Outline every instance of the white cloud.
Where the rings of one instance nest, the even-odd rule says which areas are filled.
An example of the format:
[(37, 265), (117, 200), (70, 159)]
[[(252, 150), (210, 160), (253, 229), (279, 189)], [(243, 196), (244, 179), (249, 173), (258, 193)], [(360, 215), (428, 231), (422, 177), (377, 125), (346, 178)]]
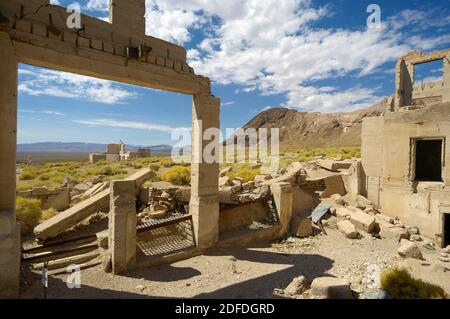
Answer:
[(109, 81), (68, 73), (44, 69), (20, 69), (19, 74), (23, 76), (18, 87), (19, 92), (35, 96), (45, 95), (50, 96), (87, 100), (93, 102), (105, 104), (112, 104), (123, 103), (137, 95), (134, 92), (123, 88)]
[[(385, 19), (381, 30), (366, 30), (365, 25), (361, 25), (361, 29), (339, 29), (314, 27), (313, 22), (320, 21), (333, 14), (328, 7), (314, 7), (311, 0), (232, 0), (228, 1), (216, 0), (147, 0), (147, 32), (155, 36), (182, 44), (189, 42), (192, 37), (190, 30), (201, 26), (204, 36), (196, 48), (188, 50), (188, 58), (197, 73), (206, 75), (221, 84), (235, 83), (244, 87), (241, 91), (248, 92), (259, 90), (264, 94), (287, 94), (286, 106), (317, 111), (329, 111), (349, 110), (362, 106), (379, 98), (374, 89), (357, 87), (351, 89), (334, 88), (325, 92), (321, 85), (314, 85), (318, 81), (354, 76), (360, 78), (369, 75), (387, 62), (394, 61), (402, 55), (414, 49), (428, 50), (438, 45), (450, 42), (450, 36), (446, 35), (425, 38), (418, 34), (411, 33), (410, 29), (415, 29), (419, 32), (431, 28), (448, 26), (450, 20), (433, 18), (432, 12), (424, 12), (417, 10), (405, 10)], [(212, 18), (220, 22), (212, 24)], [(359, 98), (353, 92), (362, 94)]]
[(86, 125), (93, 126), (113, 127), (120, 128), (138, 129), (142, 130), (157, 131), (168, 133), (172, 133), (175, 128), (170, 127), (170, 126), (151, 123), (134, 122), (130, 121), (124, 121), (109, 119), (91, 119), (87, 120), (74, 120), (73, 122)]
[(222, 102), (221, 105), (224, 106), (228, 106), (236, 104), (235, 103), (235, 101), (231, 101), (227, 102)]
[(83, 8), (87, 10), (102, 11), (108, 11), (109, 9), (109, 0), (88, 0), (86, 4)]

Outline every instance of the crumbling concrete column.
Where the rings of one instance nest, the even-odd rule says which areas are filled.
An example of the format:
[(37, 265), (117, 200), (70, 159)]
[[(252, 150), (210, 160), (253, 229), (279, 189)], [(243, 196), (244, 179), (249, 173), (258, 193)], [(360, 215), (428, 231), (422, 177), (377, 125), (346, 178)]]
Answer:
[(282, 226), (280, 232), (280, 236), (284, 236), (288, 232), (291, 222), (293, 214), (292, 211), (292, 206), (293, 196), (292, 185), (289, 183), (277, 183), (271, 185), (271, 190), (277, 211), (280, 225)]
[(137, 220), (136, 209), (135, 186), (135, 181), (112, 181), (110, 186), (111, 198), (109, 218), (109, 243), (112, 266), (112, 270), (114, 274), (119, 274), (134, 268), (136, 257), (136, 224)]
[(128, 34), (139, 35), (143, 36), (145, 33), (145, 0), (109, 0), (110, 4), (110, 22), (116, 27), (121, 29), (124, 34)]
[(204, 151), (206, 147), (207, 153), (212, 148), (219, 152), (219, 139), (215, 137), (208, 141), (204, 137), (204, 132), (211, 128), (220, 129), (220, 99), (204, 94), (194, 95), (193, 107), (192, 150), (191, 175), (191, 189), (190, 212), (193, 216), (194, 230), (198, 249), (204, 249), (212, 246), (216, 244), (218, 240), (219, 230), (219, 211), (218, 190), (219, 168), (219, 153), (217, 155), (213, 163), (210, 159), (204, 158)]
[(18, 296), (19, 289), (20, 259), (20, 226), (16, 223), (15, 206), (16, 178), (16, 153), (17, 131), (17, 103), (18, 65), (13, 46), (9, 36), (5, 33), (0, 32), (0, 142), (2, 146), (2, 150), (0, 153), (0, 271), (0, 298), (13, 298)]

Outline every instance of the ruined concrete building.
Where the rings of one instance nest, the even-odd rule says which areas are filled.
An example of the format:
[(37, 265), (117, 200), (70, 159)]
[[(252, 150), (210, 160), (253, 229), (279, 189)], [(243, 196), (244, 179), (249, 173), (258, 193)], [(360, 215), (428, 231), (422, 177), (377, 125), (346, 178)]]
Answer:
[[(66, 8), (49, 4), (49, 0), (1, 0), (0, 5), (0, 141), (4, 149), (0, 154), (0, 244), (0, 297), (13, 297), (18, 295), (20, 267), (20, 231), (15, 212), (16, 182), (17, 103), (18, 87), (18, 64), (21, 63), (157, 89), (193, 95), (193, 154), (200, 153), (203, 146), (203, 132), (211, 127), (219, 127), (220, 100), (211, 94), (210, 79), (195, 74), (193, 69), (186, 63), (186, 49), (145, 34), (145, 0), (110, 0), (110, 22), (105, 21), (81, 14), (82, 29), (68, 27), (67, 19), (73, 12), (67, 12)], [(192, 168), (192, 188), (189, 211), (194, 225), (196, 244), (199, 248), (206, 248), (217, 242), (219, 205), (217, 200), (219, 164), (193, 163)], [(112, 211), (121, 217), (115, 220), (126, 220), (125, 210)], [(118, 184), (112, 192), (120, 190)]]
[[(385, 214), (394, 217), (398, 217), (409, 224), (418, 226), (423, 234), (436, 240), (441, 246), (450, 245), (450, 49), (426, 54), (413, 52), (400, 59), (397, 64), (395, 98), (390, 101), (384, 117), (366, 118), (363, 123), (362, 136), (362, 161), (366, 179), (365, 195)], [(439, 81), (420, 83), (415, 78), (415, 66), (433, 61), (442, 61), (443, 78)]]
[(150, 157), (150, 149), (146, 148), (141, 148), (136, 151), (126, 151), (126, 145), (121, 141), (117, 144), (108, 144), (106, 153), (93, 153), (89, 154), (89, 161), (92, 165), (100, 161), (106, 161), (117, 162), (117, 161), (133, 159)]

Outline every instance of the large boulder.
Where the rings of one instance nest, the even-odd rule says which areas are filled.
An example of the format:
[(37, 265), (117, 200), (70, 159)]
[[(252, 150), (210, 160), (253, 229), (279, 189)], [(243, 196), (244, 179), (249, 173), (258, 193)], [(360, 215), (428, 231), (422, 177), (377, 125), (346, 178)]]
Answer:
[(284, 289), (284, 293), (287, 295), (291, 296), (295, 296), (303, 294), (309, 287), (309, 284), (307, 279), (303, 276), (299, 276), (299, 277), (294, 278), (292, 282)]
[(374, 231), (376, 226), (376, 221), (374, 216), (368, 215), (368, 214), (364, 212), (359, 210), (354, 210), (356, 211), (351, 211), (350, 216), (349, 214), (350, 220), (356, 227), (356, 228), (364, 231), (368, 233), (370, 233)]
[(330, 277), (322, 277), (314, 279), (311, 285), (311, 295), (315, 297), (327, 299), (353, 299), (353, 295), (350, 286), (346, 280), (338, 278)]
[(397, 251), (400, 256), (406, 258), (423, 259), (423, 256), (417, 244), (408, 240), (403, 239), (401, 242), (401, 246), (399, 247)]
[(354, 239), (358, 238), (359, 234), (356, 228), (351, 222), (347, 220), (344, 220), (337, 223), (338, 228), (347, 238)]

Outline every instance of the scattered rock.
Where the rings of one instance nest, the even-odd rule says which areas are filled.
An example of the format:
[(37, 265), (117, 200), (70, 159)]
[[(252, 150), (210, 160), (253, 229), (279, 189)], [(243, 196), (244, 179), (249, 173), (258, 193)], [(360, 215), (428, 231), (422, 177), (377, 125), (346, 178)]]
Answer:
[(408, 240), (402, 239), (401, 241), (401, 245), (397, 251), (400, 256), (406, 258), (423, 259), (423, 256), (419, 248), (415, 243)]
[(420, 235), (411, 235), (410, 238), (411, 241), (417, 242), (422, 241), (422, 239)]
[(253, 181), (249, 181), (249, 182), (242, 184), (242, 187), (243, 191), (249, 191), (254, 189), (255, 187), (255, 182)]
[(441, 262), (448, 263), (450, 262), (450, 259), (448, 257), (444, 257), (440, 256), (438, 258)]
[(348, 209), (343, 207), (339, 207), (336, 209), (336, 213), (335, 213), (337, 217), (344, 218), (349, 217), (352, 212)]
[(309, 289), (309, 284), (307, 279), (303, 276), (299, 276), (299, 277), (294, 278), (292, 282), (284, 289), (284, 294), (292, 296), (300, 295), (304, 293), (305, 291)]
[(410, 234), (404, 229), (400, 228), (399, 230), (398, 228), (398, 233), (396, 235), (396, 239), (399, 243), (400, 242), (403, 240), (409, 240), (410, 238)]
[(377, 221), (378, 219), (388, 223), (394, 225), (394, 219), (388, 216), (381, 214), (377, 214), (376, 217)]
[(232, 180), (231, 178), (227, 176), (224, 176), (219, 178), (219, 187), (222, 188), (227, 186), (231, 186), (232, 184)]
[(442, 249), (442, 252), (449, 254), (450, 254), (450, 245), (448, 245), (448, 246)]
[(353, 299), (353, 295), (350, 286), (346, 280), (338, 278), (328, 277), (315, 278), (311, 285), (311, 295), (317, 297), (327, 299)]
[(256, 183), (260, 183), (270, 180), (272, 177), (269, 175), (256, 175), (254, 179), (254, 180)]
[(219, 176), (219, 177), (223, 177), (226, 176), (227, 173), (231, 172), (232, 168), (232, 166), (230, 166), (225, 168), (221, 170), (220, 169)]
[(420, 232), (419, 228), (414, 226), (409, 226), (411, 227), (407, 227), (406, 230), (410, 235), (419, 235), (420, 233)]
[(330, 197), (336, 204), (344, 206), (346, 203), (346, 202), (343, 197), (339, 194), (334, 194)]
[(358, 238), (359, 234), (355, 227), (351, 222), (347, 220), (344, 220), (337, 223), (338, 229), (343, 233), (344, 233), (347, 238), (354, 239)]

